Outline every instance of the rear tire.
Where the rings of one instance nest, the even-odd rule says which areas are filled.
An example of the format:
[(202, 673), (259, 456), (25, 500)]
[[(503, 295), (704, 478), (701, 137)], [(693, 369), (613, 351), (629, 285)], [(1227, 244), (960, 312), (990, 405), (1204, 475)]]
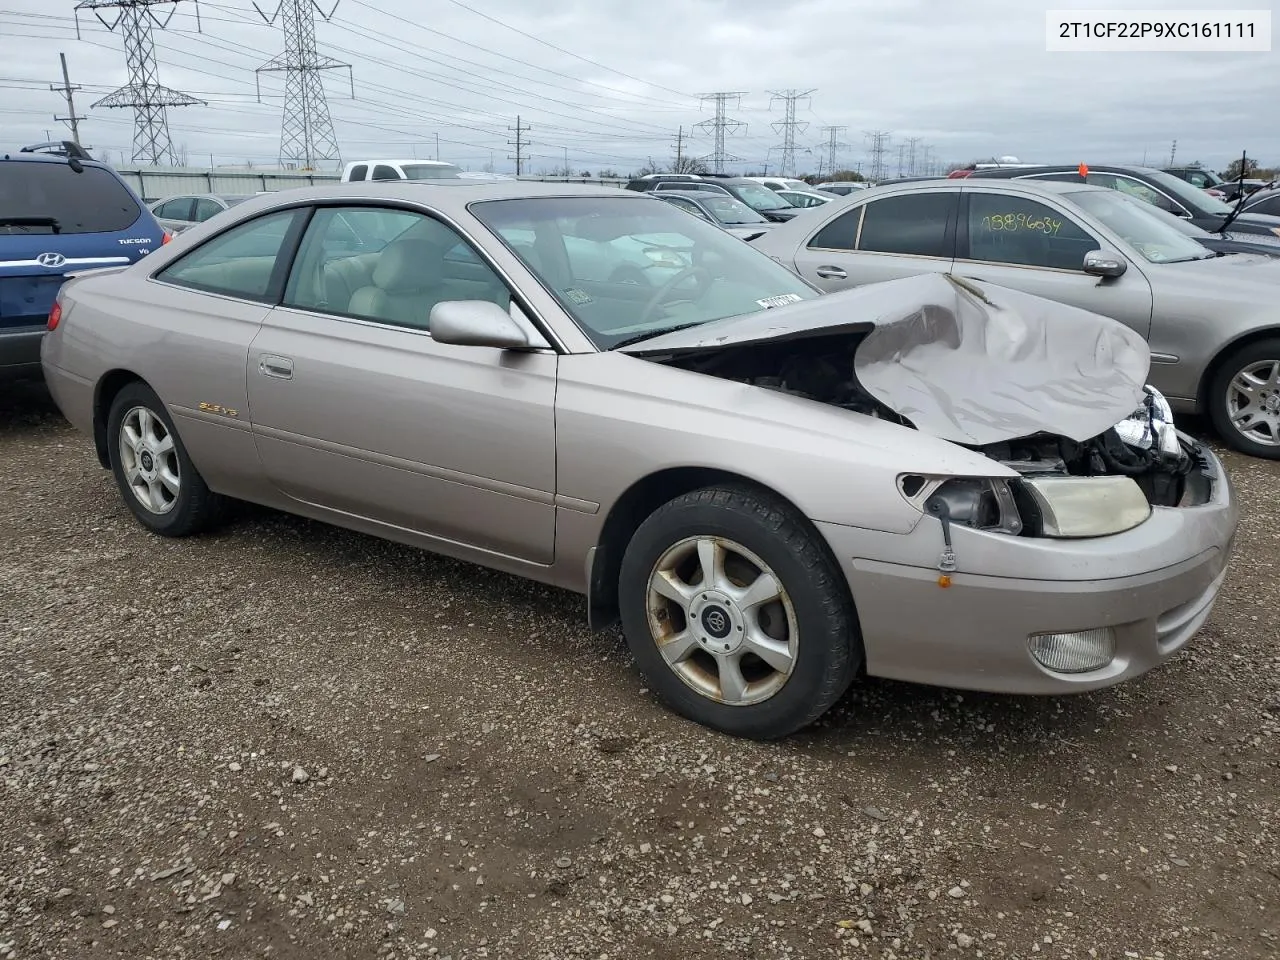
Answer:
[(227, 499), (210, 490), (190, 459), (165, 407), (153, 390), (139, 381), (123, 387), (113, 400), (108, 418), (107, 445), (111, 469), (124, 501), (136, 518), (153, 533), (168, 537), (183, 537), (207, 530), (224, 518)]
[(828, 710), (847, 690), (863, 660), (863, 651), (853, 604), (843, 575), (810, 523), (779, 499), (749, 487), (723, 486), (697, 490), (669, 501), (641, 524), (624, 552), (619, 583), (619, 602), (624, 634), (641, 672), (660, 697), (685, 717), (729, 734), (757, 739), (778, 739), (806, 726)]
[(1280, 459), (1280, 338), (1271, 338), (1246, 345), (1231, 353), (1221, 362), (1209, 385), (1207, 398), (1209, 418), (1216, 432), (1226, 445), (1237, 451), (1256, 457), (1273, 460)]

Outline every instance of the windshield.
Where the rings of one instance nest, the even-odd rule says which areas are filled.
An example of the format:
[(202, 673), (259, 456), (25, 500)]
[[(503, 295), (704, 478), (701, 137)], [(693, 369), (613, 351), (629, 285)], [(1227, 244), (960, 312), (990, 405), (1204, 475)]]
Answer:
[(733, 189), (739, 198), (756, 211), (786, 209), (791, 206), (773, 191), (768, 188), (758, 184), (734, 184)]
[(132, 226), (141, 216), (140, 206), (128, 188), (115, 176), (101, 167), (87, 166), (78, 174), (67, 163), (31, 161), (0, 161), (0, 234), (75, 234), (123, 231)]
[(665, 332), (819, 296), (818, 292), (790, 271), (721, 228), (659, 201), (604, 197), (563, 197), (482, 201), (472, 204), (469, 210), (519, 258), (599, 349), (608, 349)]
[(730, 196), (709, 196), (700, 198), (701, 203), (721, 222), (727, 224), (750, 224), (768, 222), (765, 218), (740, 201)]
[(437, 179), (457, 179), (462, 171), (459, 167), (449, 164), (403, 164), (401, 167), (407, 179), (412, 180)]
[(811, 189), (809, 184), (801, 180), (789, 179), (781, 181), (786, 189), (803, 191)]
[(1192, 238), (1213, 237), (1211, 233), (1188, 220), (1161, 209), (1133, 195), (1117, 191), (1116, 195), (1126, 202), (1130, 203), (1186, 236)]
[(1129, 243), (1148, 261), (1154, 263), (1182, 262), (1213, 257), (1214, 253), (1195, 240), (1176, 230), (1149, 213), (1142, 203), (1133, 201), (1113, 191), (1083, 191), (1069, 194), (1071, 200)]
[(1156, 185), (1170, 195), (1178, 199), (1194, 213), (1211, 216), (1227, 216), (1232, 210), (1231, 206), (1213, 197), (1203, 190), (1188, 183), (1184, 180), (1163, 171), (1149, 171), (1144, 174)]

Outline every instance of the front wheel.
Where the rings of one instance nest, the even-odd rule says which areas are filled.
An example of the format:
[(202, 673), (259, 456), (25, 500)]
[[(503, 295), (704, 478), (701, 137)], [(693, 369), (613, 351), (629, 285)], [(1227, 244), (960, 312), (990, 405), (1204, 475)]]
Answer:
[(225, 499), (209, 489), (191, 461), (167, 411), (157, 395), (140, 381), (124, 386), (113, 400), (108, 417), (108, 453), (113, 474), (124, 499), (134, 516), (151, 531), (164, 536), (181, 537), (196, 533), (215, 524), (225, 513)]
[(1246, 345), (1228, 356), (1219, 367), (1209, 387), (1209, 416), (1217, 433), (1228, 446), (1243, 453), (1266, 459), (1280, 459), (1280, 338), (1273, 338)]
[(727, 733), (760, 739), (780, 738), (809, 724), (835, 703), (848, 687), (863, 659), (854, 609), (843, 577), (813, 527), (785, 504), (762, 492), (733, 486), (701, 489), (669, 501), (641, 524), (624, 553), (619, 584), (622, 621), (628, 645), (651, 687), (683, 716)]

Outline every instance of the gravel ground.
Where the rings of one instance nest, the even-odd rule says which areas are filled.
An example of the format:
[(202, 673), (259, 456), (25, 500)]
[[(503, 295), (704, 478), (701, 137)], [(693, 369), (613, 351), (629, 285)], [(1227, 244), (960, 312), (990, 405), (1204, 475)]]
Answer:
[(1280, 954), (1280, 582), (1280, 465), (1227, 458), (1247, 508), (1229, 584), (1204, 632), (1172, 664), (1126, 687), (1061, 700), (982, 696), (874, 680), (860, 682), (825, 722), (784, 743), (763, 745), (720, 737), (667, 713), (640, 684), (617, 637), (588, 635), (581, 598), (355, 534), (252, 507), (218, 535), (174, 543), (147, 535), (131, 518), (85, 440), (69, 429), (39, 386), (0, 386), (0, 959), (46, 957), (702, 958), (747, 951), (758, 957), (1274, 958)]

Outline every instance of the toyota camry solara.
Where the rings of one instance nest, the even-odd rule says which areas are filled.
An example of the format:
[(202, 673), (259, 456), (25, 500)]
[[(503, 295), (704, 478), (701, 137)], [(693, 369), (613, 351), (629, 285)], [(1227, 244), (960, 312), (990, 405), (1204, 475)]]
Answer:
[(1223, 581), (1238, 515), (1228, 480), (1214, 453), (1175, 429), (1167, 402), (1146, 384), (1150, 356), (1142, 337), (1116, 322), (1027, 294), (938, 274), (826, 296), (735, 237), (649, 196), (604, 188), (465, 182), (346, 184), (256, 197), (129, 267), (79, 276), (64, 285), (42, 349), (47, 382), (65, 415), (90, 438), (137, 520), (159, 536), (185, 536), (210, 527), (232, 501), (245, 499), (583, 592), (593, 627), (620, 623), (646, 681), (683, 715), (732, 734), (776, 738), (827, 711), (859, 673), (986, 691), (1051, 694), (1092, 689), (1135, 677), (1172, 656), (1204, 623)]

